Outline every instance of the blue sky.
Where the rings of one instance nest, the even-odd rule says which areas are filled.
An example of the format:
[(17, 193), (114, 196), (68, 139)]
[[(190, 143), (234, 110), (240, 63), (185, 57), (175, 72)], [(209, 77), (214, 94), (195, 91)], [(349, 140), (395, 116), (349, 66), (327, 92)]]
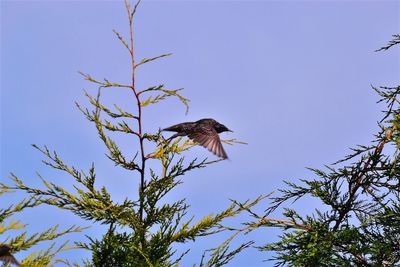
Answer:
[[(305, 167), (321, 167), (337, 160), (348, 153), (351, 146), (368, 143), (373, 137), (382, 106), (375, 104), (378, 98), (369, 85), (398, 86), (400, 64), (398, 49), (375, 53), (376, 49), (387, 43), (400, 29), (400, 1), (144, 1), (137, 14), (135, 30), (137, 59), (172, 52), (173, 56), (145, 66), (137, 72), (138, 86), (142, 88), (163, 83), (170, 88), (185, 88), (183, 94), (192, 101), (188, 116), (176, 100), (169, 100), (158, 106), (144, 109), (144, 129), (150, 132), (180, 122), (212, 117), (231, 128), (235, 133), (223, 134), (223, 138), (237, 138), (250, 144), (225, 147), (231, 159), (191, 173), (183, 178), (185, 183), (167, 197), (170, 201), (186, 198), (196, 219), (229, 206), (229, 198), (245, 200), (283, 188), (283, 178), (293, 181), (313, 175)], [(86, 105), (82, 88), (94, 93), (96, 89), (81, 78), (77, 71), (87, 72), (96, 77), (124, 83), (129, 81), (129, 57), (113, 34), (113, 28), (127, 35), (127, 17), (121, 1), (2, 1), (1, 8), (1, 181), (7, 181), (9, 172), (14, 172), (28, 184), (39, 185), (35, 170), (51, 180), (70, 188), (72, 180), (41, 165), (42, 156), (29, 145), (47, 145), (58, 152), (67, 163), (86, 170), (94, 160), (98, 168), (98, 182), (107, 186), (117, 201), (136, 193), (137, 177), (115, 168), (104, 156), (105, 150), (93, 127), (75, 107), (74, 100)], [(18, 217), (30, 223), (29, 231), (38, 231), (57, 223), (65, 227), (74, 224), (91, 225), (68, 213), (45, 207), (25, 212)], [(271, 256), (252, 249), (242, 254), (228, 266), (271, 266), (269, 262), (261, 262)], [(218, 237), (197, 240), (182, 266), (198, 263), (203, 250), (217, 245), (224, 239)], [(109, 101), (133, 111), (135, 102), (125, 90), (116, 89), (105, 94)], [(255, 235), (242, 238), (237, 242), (254, 238), (259, 245), (276, 239), (277, 230), (262, 230)], [(305, 213), (321, 207), (317, 201), (310, 199), (291, 206)], [(86, 250), (64, 253), (68, 259), (79, 259), (90, 255)], [(199, 147), (189, 152), (188, 157), (209, 157), (208, 151)], [(131, 154), (136, 150), (133, 140), (121, 139), (122, 146)], [(104, 232), (96, 225), (86, 232), (96, 236)], [(82, 234), (69, 235), (69, 240), (85, 240)], [(24, 196), (15, 194), (5, 201), (10, 203)], [(259, 207), (259, 211), (267, 208), (266, 204)], [(23, 257), (27, 253), (21, 252), (16, 256)]]

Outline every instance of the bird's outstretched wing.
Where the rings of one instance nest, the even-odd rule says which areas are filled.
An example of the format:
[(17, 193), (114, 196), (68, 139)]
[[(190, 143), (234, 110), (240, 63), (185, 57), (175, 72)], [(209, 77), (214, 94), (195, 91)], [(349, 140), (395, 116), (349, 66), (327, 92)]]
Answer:
[(22, 266), (21, 263), (19, 263), (13, 255), (9, 253), (8, 253), (5, 255), (0, 256), (0, 261), (2, 261), (9, 264), (13, 264), (18, 266)]
[(7, 264), (14, 264), (18, 266), (22, 266), (16, 259), (12, 254), (12, 248), (10, 245), (6, 244), (0, 244), (0, 261), (4, 262)]
[(204, 129), (206, 130), (196, 132), (189, 134), (189, 138), (206, 148), (214, 154), (221, 158), (225, 159), (229, 158), (228, 157), (222, 145), (221, 141), (217, 132), (213, 129)]

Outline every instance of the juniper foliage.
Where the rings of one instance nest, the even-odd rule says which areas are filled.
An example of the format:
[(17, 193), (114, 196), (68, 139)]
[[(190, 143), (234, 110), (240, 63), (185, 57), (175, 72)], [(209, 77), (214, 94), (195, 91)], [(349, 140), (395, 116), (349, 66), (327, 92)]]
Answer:
[[(324, 169), (310, 169), (316, 177), (312, 179), (304, 179), (297, 183), (286, 181), (287, 188), (280, 190), (281, 195), (272, 198), (272, 204), (263, 215), (252, 213), (255, 220), (247, 225), (249, 232), (262, 227), (277, 227), (283, 230), (279, 241), (260, 246), (258, 250), (275, 252), (275, 256), (271, 260), (278, 266), (400, 266), (400, 107), (400, 86), (390, 87), (373, 87), (381, 99), (378, 101), (384, 103), (386, 107), (383, 111), (383, 118), (378, 124), (379, 130), (371, 145), (359, 145), (351, 149), (352, 153)], [(303, 200), (307, 197), (313, 197), (320, 201), (322, 209), (316, 209), (312, 214), (305, 216), (300, 215), (296, 210), (289, 208), (291, 202)], [(271, 214), (278, 211), (277, 208), (283, 208), (285, 219), (270, 219)], [(394, 35), (394, 39), (386, 46), (378, 50), (386, 50), (393, 46), (399, 44), (399, 35)]]
[[(150, 58), (145, 58), (137, 62), (135, 56), (133, 27), (135, 14), (140, 3), (140, 0), (133, 6), (126, 0), (125, 5), (129, 23), (129, 35), (128, 40), (117, 31), (113, 30), (117, 38), (126, 50), (131, 64), (131, 82), (127, 84), (113, 82), (108, 79), (98, 79), (88, 74), (80, 72), (84, 79), (97, 86), (97, 93), (84, 92), (91, 107), (87, 108), (76, 102), (77, 107), (90, 122), (94, 124), (98, 134), (107, 151), (107, 156), (115, 165), (132, 173), (132, 178), (138, 181), (137, 193), (134, 192), (122, 202), (116, 202), (105, 186), (99, 188), (96, 184), (97, 175), (94, 162), (88, 171), (81, 170), (64, 162), (58, 153), (45, 147), (33, 146), (45, 156), (44, 164), (60, 172), (65, 173), (74, 180), (74, 192), (41, 177), (44, 187), (38, 188), (29, 186), (21, 179), (15, 175), (11, 175), (13, 186), (1, 185), (8, 189), (22, 190), (42, 203), (70, 211), (85, 220), (99, 223), (107, 226), (108, 231), (101, 237), (88, 237), (88, 241), (76, 243), (80, 247), (91, 250), (92, 258), (84, 261), (84, 266), (177, 266), (189, 249), (178, 254), (174, 248), (175, 244), (193, 241), (200, 237), (211, 235), (230, 230), (222, 225), (225, 219), (236, 216), (252, 207), (266, 197), (261, 196), (253, 200), (240, 203), (232, 200), (232, 205), (218, 213), (208, 215), (195, 222), (194, 216), (189, 216), (189, 207), (184, 198), (168, 204), (163, 198), (182, 182), (181, 177), (194, 170), (204, 168), (221, 160), (209, 161), (207, 159), (187, 161), (182, 154), (197, 144), (181, 138), (171, 141), (164, 138), (160, 130), (154, 133), (146, 133), (143, 126), (143, 113), (146, 108), (172, 97), (177, 98), (185, 107), (187, 113), (190, 101), (181, 94), (181, 89), (170, 89), (163, 85), (158, 85), (147, 88), (139, 88), (136, 84), (136, 70), (143, 65), (172, 54), (165, 54)], [(235, 248), (230, 248), (230, 242), (237, 234), (233, 234), (223, 244), (205, 252), (200, 262), (199, 266), (220, 266), (229, 262), (236, 254), (249, 247), (253, 242), (247, 242)], [(117, 88), (130, 91), (136, 112), (126, 111), (116, 104), (112, 107), (107, 106), (103, 100), (103, 90), (112, 90)], [(137, 146), (130, 149), (137, 149), (135, 156), (130, 158), (122, 152), (114, 136), (115, 133), (126, 135), (136, 141)], [(157, 162), (161, 168), (152, 168), (148, 161)], [(241, 143), (233, 139), (224, 141), (230, 144)], [(146, 152), (145, 144), (156, 149)]]
[[(13, 219), (17, 214), (22, 212), (27, 209), (36, 207), (42, 204), (41, 199), (33, 196), (24, 199), (16, 203), (4, 208), (0, 208), (0, 233), (1, 243), (8, 243), (13, 249), (13, 253), (30, 249), (40, 243), (47, 241), (53, 241), (60, 237), (71, 233), (83, 231), (85, 229), (77, 226), (72, 226), (64, 230), (60, 231), (58, 225), (51, 227), (44, 231), (32, 234), (28, 234), (29, 224), (22, 223), (20, 220)], [(65, 242), (59, 245), (54, 241), (45, 250), (37, 250), (28, 255), (21, 263), (25, 266), (30, 266), (34, 267), (38, 266), (51, 266), (58, 262), (63, 262), (62, 258), (58, 258), (60, 252), (76, 248), (75, 246), (69, 244), (69, 242)], [(0, 183), (0, 197), (3, 197), (7, 194), (14, 193), (6, 186)]]

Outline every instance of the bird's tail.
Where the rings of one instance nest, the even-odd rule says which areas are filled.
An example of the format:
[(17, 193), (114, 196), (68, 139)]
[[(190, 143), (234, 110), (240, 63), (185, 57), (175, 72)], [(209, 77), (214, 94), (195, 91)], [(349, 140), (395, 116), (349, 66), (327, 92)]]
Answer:
[(175, 132), (179, 130), (175, 128), (177, 127), (173, 126), (170, 126), (172, 127), (168, 127), (161, 130), (162, 131), (171, 131)]

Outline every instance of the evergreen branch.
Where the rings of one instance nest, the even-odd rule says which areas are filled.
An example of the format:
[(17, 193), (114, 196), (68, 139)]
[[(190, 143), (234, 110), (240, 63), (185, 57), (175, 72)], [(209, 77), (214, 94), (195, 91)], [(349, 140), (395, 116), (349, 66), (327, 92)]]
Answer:
[[(303, 186), (300, 186), (294, 183), (287, 181), (283, 181), (288, 187), (289, 185), (289, 189), (279, 189), (279, 193), (280, 192), (284, 194), (282, 196), (274, 197), (273, 196), (271, 205), (266, 210), (266, 216), (267, 216), (274, 211), (283, 203), (289, 200), (294, 198), (295, 199), (291, 202), (293, 203), (295, 202), (302, 197), (311, 192), (311, 189)], [(300, 181), (304, 182), (308, 181), (302, 180)]]
[[(69, 267), (79, 267), (81, 266), (77, 263), (71, 263), (69, 260), (59, 259), (58, 258), (57, 263), (62, 263)], [(86, 264), (85, 266), (87, 266)]]
[[(249, 248), (250, 246), (254, 244), (254, 241), (249, 241), (238, 246), (236, 249), (229, 251), (231, 241), (237, 236), (233, 235), (230, 237), (219, 246), (218, 247), (207, 250), (203, 253), (199, 267), (222, 266), (227, 264), (239, 253), (245, 249)], [(206, 255), (206, 253), (210, 253), (210, 258), (206, 263), (204, 262)]]
[(148, 267), (154, 267), (154, 266), (150, 261), (148, 257), (146, 256), (142, 250), (135, 246), (132, 247), (145, 259), (145, 260), (148, 265)]
[(0, 235), (5, 233), (6, 231), (13, 230), (19, 230), (24, 228), (28, 225), (26, 224), (21, 224), (21, 223), (18, 219), (17, 221), (11, 220), (8, 224), (8, 225), (2, 222), (0, 222)]
[(171, 205), (167, 204), (162, 205), (160, 208), (156, 208), (157, 203), (169, 192), (176, 186), (182, 182), (174, 179), (176, 178), (167, 176), (162, 178), (157, 177), (151, 169), (152, 178), (145, 186), (145, 192), (144, 190), (145, 198), (145, 209), (147, 216), (146, 220), (144, 221), (144, 225), (151, 226), (153, 223), (160, 222), (158, 221), (165, 217), (161, 215), (175, 214), (178, 212), (185, 210), (186, 207), (181, 200)]
[(385, 102), (387, 106), (387, 110), (383, 112), (385, 113), (384, 117), (380, 120), (380, 123), (384, 121), (390, 116), (394, 114), (395, 116), (399, 114), (399, 112), (394, 112), (393, 110), (395, 106), (395, 104), (400, 104), (400, 102), (397, 98), (400, 93), (400, 86), (394, 87), (387, 87), (381, 86), (378, 88), (371, 85), (372, 89), (374, 89), (378, 94), (381, 98), (378, 102)]
[(365, 162), (363, 166), (360, 171), (355, 173), (354, 178), (355, 176), (355, 184), (352, 186), (349, 185), (349, 194), (348, 199), (343, 208), (339, 211), (339, 215), (334, 226), (331, 230), (336, 231), (342, 222), (343, 220), (350, 210), (357, 192), (360, 187), (364, 187), (363, 179), (368, 171), (368, 169), (376, 165), (378, 162), (376, 158), (382, 151), (386, 143), (390, 141), (392, 135), (395, 129), (394, 125), (390, 130), (386, 132), (384, 139), (377, 145), (373, 153)]
[(203, 168), (208, 164), (207, 159), (205, 159), (199, 162), (198, 163), (197, 158), (193, 160), (185, 167), (184, 168), (183, 161), (184, 163), (184, 158), (182, 158), (178, 160), (177, 164), (172, 167), (169, 171), (167, 175), (169, 177), (178, 177), (183, 175), (187, 172), (194, 169)]
[(112, 116), (109, 114), (111, 117), (116, 118), (120, 117), (133, 118), (137, 120), (138, 118), (138, 117), (133, 115), (130, 113), (123, 111), (120, 107), (115, 104), (114, 105), (114, 106), (120, 113), (113, 116)]
[[(112, 118), (131, 118), (138, 119), (138, 117), (128, 112), (124, 111), (119, 107), (116, 105), (113, 106), (118, 110), (119, 113), (112, 112), (110, 109), (101, 104), (98, 98), (96, 99), (88, 93), (85, 91), (85, 95), (89, 100), (90, 104), (91, 104), (97, 109), (101, 109), (99, 110), (103, 111)], [(76, 105), (81, 112), (87, 117), (89, 121), (93, 121), (93, 115), (89, 111), (88, 109), (84, 109), (78, 104), (80, 103), (75, 102)]]
[[(25, 209), (26, 208), (30, 208), (35, 207), (41, 204), (42, 204), (42, 202), (40, 198), (34, 197), (29, 197), (31, 198), (24, 199), (16, 204), (17, 205), (11, 205), (7, 208), (0, 208), (0, 223), (1, 223), (7, 218), (11, 216), (15, 213), (19, 212)], [(0, 192), (8, 192), (10, 191), (10, 187), (2, 183), (0, 183)]]
[(84, 78), (86, 80), (93, 83), (100, 85), (100, 86), (105, 88), (112, 87), (120, 87), (132, 89), (132, 86), (130, 85), (115, 83), (110, 82), (109, 80), (104, 78), (103, 81), (98, 80), (92, 77), (91, 75), (83, 73), (84, 72), (79, 71), (78, 73), (82, 75)]
[(16, 192), (8, 188), (5, 184), (1, 183), (0, 184), (0, 196), (1, 196), (6, 193), (7, 193)]
[(171, 54), (173, 53), (169, 53), (165, 54), (162, 54), (162, 55), (150, 58), (146, 58), (142, 59), (139, 63), (135, 65), (135, 68), (139, 67), (139, 66), (155, 60), (165, 57), (173, 55)]
[(179, 264), (185, 255), (187, 255), (190, 251), (190, 249), (187, 250), (182, 253), (181, 254), (178, 258), (171, 263), (171, 266), (178, 267), (179, 267)]
[[(141, 1), (142, 0), (138, 0), (135, 5), (130, 16), (131, 16), (132, 19), (133, 17), (134, 16)], [(129, 7), (128, 8), (129, 10)]]
[(140, 103), (142, 107), (152, 103), (153, 104), (172, 96), (177, 97), (180, 101), (186, 108), (186, 114), (188, 113), (189, 107), (189, 100), (181, 95), (179, 92), (180, 91), (184, 88), (172, 90), (164, 89), (164, 85), (160, 85), (158, 86), (154, 86), (143, 90), (138, 92), (138, 96), (146, 92), (157, 91), (164, 93), (160, 95), (156, 95), (155, 97), (151, 96), (145, 100), (146, 101)]
[(182, 227), (173, 235), (172, 240), (179, 242), (186, 242), (186, 240), (194, 240), (198, 236), (205, 236), (217, 233), (229, 229), (220, 225), (220, 224), (224, 219), (235, 216), (241, 213), (250, 209), (257, 204), (268, 196), (260, 196), (252, 201), (247, 200), (243, 204), (232, 200), (232, 205), (225, 210), (213, 216), (212, 214), (204, 217), (196, 224), (190, 227), (189, 226), (192, 220), (191, 218), (187, 223), (183, 223)]
[(89, 227), (72, 226), (67, 229), (63, 231), (58, 231), (59, 224), (55, 226), (50, 228), (40, 233), (36, 233), (32, 235), (28, 236), (26, 232), (22, 233), (22, 234), (15, 237), (10, 240), (10, 243), (13, 244), (13, 250), (16, 251), (24, 250), (28, 249), (42, 241), (49, 241), (54, 240), (59, 237), (68, 234), (73, 233), (77, 233), (89, 228)]
[(350, 148), (350, 149), (353, 153), (350, 154), (346, 156), (342, 159), (335, 162), (332, 164), (334, 165), (348, 161), (351, 159), (352, 159), (374, 149), (374, 146), (370, 146), (358, 145), (358, 146), (354, 148)]
[(69, 210), (76, 214), (82, 218), (89, 220), (99, 221), (103, 223), (117, 222), (123, 225), (129, 225), (137, 223), (134, 210), (136, 203), (131, 201), (126, 200), (121, 204), (116, 204), (111, 200), (110, 196), (104, 187), (99, 190), (94, 189), (93, 184), (94, 179), (93, 177), (88, 180), (82, 180), (80, 173), (72, 171), (72, 173), (78, 182), (84, 185), (89, 190), (85, 191), (74, 186), (78, 195), (69, 192), (53, 183), (49, 183), (39, 176), (46, 188), (46, 190), (39, 189), (30, 187), (26, 185), (16, 176), (12, 174), (11, 179), (15, 182), (15, 186), (9, 188), (21, 190), (36, 197), (41, 197), (43, 203), (61, 208), (62, 209)]
[[(144, 148), (144, 140), (142, 128), (142, 108), (141, 104), (140, 95), (136, 88), (135, 69), (135, 54), (134, 45), (133, 22), (133, 17), (139, 4), (140, 4), (140, 0), (138, 0), (134, 7), (132, 11), (128, 0), (125, 0), (125, 6), (127, 11), (129, 22), (130, 49), (131, 73), (131, 88), (135, 96), (136, 101), (137, 105), (138, 114), (137, 118), (138, 126), (138, 131), (139, 141), (141, 160), (141, 166), (136, 169), (140, 172), (139, 202), (139, 220), (143, 223), (144, 202), (145, 180), (146, 160), (147, 160)], [(144, 247), (145, 245), (145, 233), (141, 231), (141, 246)]]
[[(54, 240), (61, 236), (68, 234), (80, 232), (88, 228), (86, 227), (72, 226), (63, 231), (58, 231), (58, 225), (57, 225), (42, 232), (28, 235), (26, 231), (8, 240), (8, 244), (12, 249), (13, 252), (17, 252), (22, 250), (26, 250), (42, 242)], [(4, 220), (18, 212), (20, 212), (27, 208), (35, 207), (43, 203), (42, 199), (39, 197), (32, 196), (4, 209), (0, 209), (0, 236), (9, 230), (18, 230), (25, 229), (29, 224), (23, 224), (18, 220), (11, 220), (8, 224), (4, 223)], [(23, 266), (50, 266), (50, 263), (55, 263), (59, 261), (53, 259), (59, 251), (74, 248), (72, 247), (66, 247), (68, 240), (59, 249), (53, 250), (54, 243), (45, 251), (35, 252), (27, 256), (23, 262)], [(0, 192), (10, 192), (12, 187), (0, 184)]]
[(337, 246), (341, 248), (345, 250), (343, 251), (350, 251), (350, 252), (362, 266), (367, 267), (372, 267), (372, 265), (370, 265), (366, 259), (361, 255), (354, 252), (350, 250), (344, 246), (343, 245), (339, 245)]
[(127, 43), (124, 39), (121, 34), (114, 29), (112, 30), (116, 35), (117, 37), (129, 52), (131, 53), (131, 51), (128, 44)]
[[(103, 266), (171, 266), (179, 263), (188, 250), (171, 263), (171, 257), (177, 252), (173, 248), (174, 241), (182, 243), (196, 238), (221, 232), (229, 229), (223, 226), (222, 222), (243, 212), (248, 211), (264, 197), (242, 203), (232, 201), (232, 205), (218, 214), (206, 216), (196, 223), (192, 224), (192, 219), (183, 222), (189, 208), (184, 199), (169, 203), (163, 201), (165, 196), (180, 183), (179, 177), (194, 169), (203, 168), (210, 164), (220, 161), (194, 160), (187, 162), (176, 156), (197, 144), (186, 139), (181, 145), (180, 138), (170, 145), (171, 140), (165, 140), (160, 131), (156, 134), (145, 134), (143, 126), (142, 108), (148, 105), (158, 103), (170, 97), (176, 97), (185, 105), (187, 114), (189, 107), (189, 100), (180, 94), (182, 89), (168, 90), (162, 85), (141, 90), (137, 89), (135, 69), (142, 65), (170, 55), (166, 54), (151, 58), (145, 58), (135, 65), (135, 56), (133, 26), (133, 17), (137, 10), (140, 0), (131, 8), (130, 1), (124, 0), (129, 22), (129, 41), (118, 32), (113, 30), (117, 37), (129, 52), (131, 64), (131, 81), (129, 85), (111, 82), (107, 79), (99, 80), (88, 74), (80, 72), (84, 79), (98, 86), (97, 98), (85, 92), (92, 110), (76, 105), (89, 121), (94, 123), (100, 138), (107, 148), (107, 157), (117, 165), (132, 171), (138, 171), (140, 175), (138, 198), (134, 201), (127, 198), (118, 204), (114, 201), (105, 186), (96, 188), (96, 175), (94, 165), (86, 172), (66, 164), (55, 151), (51, 151), (46, 147), (33, 146), (47, 157), (43, 162), (46, 166), (61, 171), (73, 179), (72, 189), (66, 189), (52, 180), (45, 179), (38, 174), (42, 182), (41, 186), (33, 187), (26, 184), (14, 174), (10, 175), (14, 184), (4, 190), (21, 190), (38, 202), (70, 211), (83, 219), (108, 225), (108, 232), (98, 240), (88, 236), (88, 242), (78, 243), (76, 247), (86, 248), (92, 250), (92, 262), (86, 261), (86, 265)], [(132, 90), (135, 99), (137, 112), (131, 113), (124, 111), (116, 105), (112, 109), (100, 102), (102, 88), (123, 87)], [(251, 245), (251, 241), (243, 244), (234, 249), (229, 248), (231, 240), (240, 233), (236, 232), (219, 247), (211, 250), (209, 262), (213, 262), (217, 266), (227, 263), (238, 253)], [(57, 252), (67, 249), (66, 243), (56, 249), (53, 243), (48, 250), (42, 251), (26, 259), (23, 263), (31, 266), (45, 266), (60, 262), (72, 267), (68, 260), (54, 259)], [(52, 240), (64, 234), (75, 231), (80, 231), (85, 228), (73, 227), (58, 233), (57, 226), (29, 237), (24, 233), (10, 241), (20, 245), (20, 250), (29, 243), (33, 246), (35, 240)], [(139, 143), (139, 150), (132, 160), (127, 160), (116, 142), (110, 138), (108, 131), (134, 135)], [(146, 159), (155, 158), (160, 160), (162, 170), (158, 174), (152, 169), (146, 167)], [(158, 146), (155, 153), (145, 154), (145, 142), (153, 142)], [(21, 229), (26, 226), (17, 221), (12, 221), (3, 228)], [(147, 99), (141, 99), (142, 93), (152, 93)], [(243, 142), (232, 139), (225, 141), (230, 144)], [(32, 205), (26, 200), (24, 207)], [(135, 119), (133, 123), (124, 118)], [(0, 191), (0, 195), (6, 191)]]
[[(112, 124), (110, 121), (106, 120), (101, 120), (100, 117), (95, 114), (91, 113), (87, 110), (83, 110), (83, 109), (80, 105), (76, 103), (77, 106), (80, 110), (86, 117), (89, 121), (94, 122), (97, 128), (99, 132), (99, 135), (104, 137), (107, 141), (107, 137), (104, 135), (103, 128), (113, 132), (118, 132), (132, 134), (137, 136), (140, 137), (138, 132), (137, 132), (132, 129), (131, 128), (126, 121), (118, 122), (117, 125)], [(121, 114), (115, 114), (110, 112), (109, 115), (114, 117), (126, 117)], [(106, 145), (108, 148), (108, 145), (106, 141)]]
[(248, 145), (248, 143), (243, 141), (240, 141), (236, 139), (229, 139), (225, 140), (221, 140), (221, 142), (229, 145), (240, 144)]
[(308, 226), (298, 222), (294, 220), (277, 219), (269, 218), (264, 218), (259, 221), (255, 223), (250, 224), (250, 228), (256, 228), (262, 226), (283, 228), (286, 229), (302, 229), (307, 231), (311, 231), (312, 229)]
[[(257, 221), (245, 224), (247, 229), (251, 231), (262, 226), (281, 228), (284, 232), (279, 241), (258, 248), (261, 250), (274, 251), (276, 256), (270, 259), (276, 261), (275, 266), (284, 266), (288, 265), (303, 266), (394, 266), (400, 262), (400, 253), (396, 252), (400, 245), (397, 241), (400, 237), (396, 227), (400, 222), (396, 217), (400, 210), (400, 195), (398, 190), (399, 180), (398, 172), (400, 168), (398, 158), (400, 118), (399, 101), (400, 89), (396, 87), (372, 87), (381, 96), (379, 102), (384, 102), (387, 107), (383, 112), (384, 116), (378, 125), (380, 129), (371, 146), (359, 146), (352, 150), (352, 154), (333, 164), (346, 163), (353, 158), (357, 160), (342, 167), (333, 168), (326, 165), (327, 171), (311, 169), (319, 179), (309, 180), (301, 180), (304, 185), (287, 182), (289, 189), (280, 190), (284, 195), (272, 198), (272, 204), (263, 217), (254, 213), (250, 213)], [(328, 207), (326, 212), (322, 212), (316, 209), (314, 215), (303, 218), (293, 210), (287, 209), (284, 214), (288, 219), (272, 219), (267, 216), (279, 206), (292, 199), (295, 201), (306, 196), (310, 196), (318, 199)], [(389, 143), (395, 144), (395, 152), (385, 156), (384, 151), (393, 151), (385, 149)]]
[[(106, 156), (117, 165), (122, 167), (128, 170), (136, 170), (141, 173), (141, 169), (135, 161), (136, 159), (136, 155), (132, 160), (128, 161), (126, 160), (121, 151), (115, 142), (111, 138), (106, 136), (104, 132), (103, 128), (113, 131), (117, 131), (129, 133), (133, 134), (138, 136), (139, 140), (142, 140), (141, 130), (139, 128), (139, 132), (134, 131), (130, 128), (126, 122), (119, 123), (119, 126), (114, 126), (109, 123), (103, 123), (100, 117), (100, 113), (103, 109), (100, 103), (101, 92), (101, 88), (98, 88), (98, 94), (96, 100), (92, 98), (91, 102), (93, 102), (97, 109), (93, 112), (85, 111), (81, 110), (86, 116), (88, 120), (94, 122), (99, 135), (109, 152), (110, 153)], [(139, 117), (134, 117), (138, 120), (139, 120)]]
[[(136, 136), (140, 137), (139, 133), (130, 128), (130, 127), (127, 122), (123, 121), (118, 123), (117, 125), (113, 125), (110, 121), (106, 120), (104, 120), (104, 123), (100, 121), (97, 122), (99, 126), (103, 127), (108, 130), (114, 132), (118, 132), (136, 135)], [(114, 143), (115, 145), (115, 142)]]
[(51, 244), (46, 250), (41, 250), (33, 253), (23, 260), (22, 265), (25, 266), (33, 266), (37, 267), (42, 266), (52, 266), (56, 263), (60, 263), (65, 261), (58, 259), (54, 259), (58, 253), (68, 250), (77, 248), (73, 246), (68, 246), (68, 241), (66, 241), (57, 248), (53, 250), (55, 243)]
[(392, 36), (393, 38), (387, 45), (382, 47), (379, 49), (375, 50), (375, 52), (381, 51), (385, 51), (398, 44), (400, 44), (400, 34), (396, 34)]
[(150, 158), (159, 159), (163, 162), (163, 167), (167, 166), (167, 168), (176, 154), (180, 154), (183, 152), (188, 150), (197, 145), (189, 139), (187, 139), (181, 144), (182, 136), (176, 139), (171, 144), (169, 140), (165, 140), (165, 139), (160, 132), (155, 135), (150, 135), (146, 134), (144, 137), (150, 141), (156, 142), (158, 145), (155, 151), (147, 155), (146, 158)]

